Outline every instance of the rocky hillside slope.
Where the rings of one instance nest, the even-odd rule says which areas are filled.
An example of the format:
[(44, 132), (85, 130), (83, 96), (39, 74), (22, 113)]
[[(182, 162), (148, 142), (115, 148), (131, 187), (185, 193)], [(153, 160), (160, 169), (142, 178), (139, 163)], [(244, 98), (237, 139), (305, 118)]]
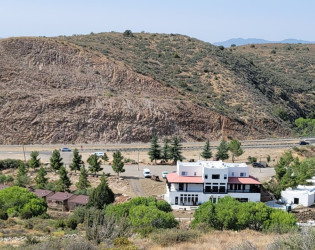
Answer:
[[(252, 118), (247, 120), (227, 115), (198, 101), (199, 95), (203, 98), (202, 92), (188, 94), (183, 89), (135, 72), (132, 66), (125, 64), (114, 57), (110, 59), (94, 49), (70, 43), (58, 38), (12, 38), (0, 40), (0, 144), (42, 143), (129, 142), (148, 141), (154, 133), (162, 137), (179, 135), (186, 140), (203, 140), (207, 138), (218, 138), (223, 135), (239, 138), (256, 138), (274, 135), (281, 136), (285, 135), (289, 132), (287, 128), (277, 120), (263, 113), (255, 115), (255, 111), (260, 109), (253, 106)], [(239, 82), (231, 81), (230, 85), (226, 86), (226, 90), (233, 91), (238, 97), (252, 94)], [(222, 71), (233, 72), (224, 68), (221, 62), (216, 67), (221, 82), (230, 80), (223, 78)], [(253, 97), (238, 100), (239, 105), (246, 106), (248, 102), (254, 104)], [(201, 74), (192, 70), (188, 73), (196, 74), (204, 77), (205, 71)], [(267, 104), (269, 101), (267, 95), (261, 102)], [(210, 104), (213, 97), (212, 92), (208, 92)], [(220, 85), (216, 84), (216, 93), (220, 93)], [(207, 90), (205, 81), (202, 86)]]

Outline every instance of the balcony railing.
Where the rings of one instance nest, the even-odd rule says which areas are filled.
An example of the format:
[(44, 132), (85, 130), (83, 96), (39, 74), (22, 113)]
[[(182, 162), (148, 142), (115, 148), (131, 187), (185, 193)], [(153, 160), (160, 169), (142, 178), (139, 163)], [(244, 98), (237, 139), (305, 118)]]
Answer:
[(259, 193), (261, 192), (260, 189), (252, 189), (238, 190), (233, 190), (229, 189), (228, 192), (231, 193)]

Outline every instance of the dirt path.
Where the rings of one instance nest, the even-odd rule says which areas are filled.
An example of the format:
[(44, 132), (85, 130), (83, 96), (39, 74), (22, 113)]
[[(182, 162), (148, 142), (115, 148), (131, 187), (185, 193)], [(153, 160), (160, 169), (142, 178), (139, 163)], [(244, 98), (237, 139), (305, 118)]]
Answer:
[(139, 196), (143, 196), (143, 197), (147, 196), (143, 190), (141, 184), (139, 180), (139, 178), (135, 177), (125, 177), (129, 182), (130, 186), (134, 193), (136, 197)]

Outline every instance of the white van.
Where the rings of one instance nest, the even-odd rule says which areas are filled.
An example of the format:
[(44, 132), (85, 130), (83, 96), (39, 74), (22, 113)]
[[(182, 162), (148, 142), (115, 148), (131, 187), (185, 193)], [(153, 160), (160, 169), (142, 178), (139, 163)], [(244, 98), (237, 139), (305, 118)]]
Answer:
[(143, 176), (146, 178), (151, 178), (151, 174), (149, 169), (144, 169), (143, 172)]

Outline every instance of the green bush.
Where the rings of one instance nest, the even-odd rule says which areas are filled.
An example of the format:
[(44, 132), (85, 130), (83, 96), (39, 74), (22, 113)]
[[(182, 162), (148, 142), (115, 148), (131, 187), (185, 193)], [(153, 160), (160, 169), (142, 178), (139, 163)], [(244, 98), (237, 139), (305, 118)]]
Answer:
[(171, 212), (172, 210), (171, 205), (165, 201), (164, 200), (160, 200), (156, 202), (156, 207), (160, 210), (166, 212)]
[(62, 228), (60, 229), (64, 229), (66, 226), (65, 221), (62, 219), (58, 219), (55, 223), (54, 227), (57, 229)]
[(161, 245), (162, 246), (167, 246), (177, 244), (183, 242), (187, 242), (196, 241), (200, 236), (200, 234), (195, 230), (175, 229), (169, 229), (161, 231), (152, 234), (150, 237), (154, 242)]
[(47, 204), (44, 200), (37, 197), (37, 195), (27, 190), (27, 189), (15, 186), (11, 186), (13, 187), (6, 188), (0, 191), (0, 208), (7, 212), (11, 216), (15, 216), (20, 215), (24, 218), (29, 218), (29, 216), (33, 217), (34, 216), (38, 216), (46, 212), (47, 208)]
[(75, 219), (78, 225), (79, 224), (84, 222), (84, 219), (87, 208), (83, 206), (78, 206), (80, 207), (76, 207), (71, 216), (69, 217)]
[(21, 163), (23, 163), (23, 161), (15, 159), (6, 159), (4, 160), (0, 160), (0, 170), (12, 168), (18, 168)]
[(284, 233), (297, 228), (295, 216), (284, 211), (270, 208), (263, 203), (258, 202), (258, 203), (251, 202), (243, 203), (236, 201), (233, 197), (227, 196), (219, 200), (218, 204), (215, 204), (210, 201), (202, 204), (194, 213), (194, 219), (192, 223), (192, 227), (195, 228), (201, 223), (205, 223), (211, 227), (217, 229), (241, 230), (247, 228), (253, 229), (259, 231), (276, 231), (279, 233)]
[(3, 220), (7, 220), (8, 219), (8, 215), (6, 211), (2, 209), (0, 211), (0, 219)]
[(76, 219), (75, 218), (71, 218), (70, 216), (66, 222), (66, 226), (71, 229), (74, 230), (76, 229), (77, 225), (78, 224)]

